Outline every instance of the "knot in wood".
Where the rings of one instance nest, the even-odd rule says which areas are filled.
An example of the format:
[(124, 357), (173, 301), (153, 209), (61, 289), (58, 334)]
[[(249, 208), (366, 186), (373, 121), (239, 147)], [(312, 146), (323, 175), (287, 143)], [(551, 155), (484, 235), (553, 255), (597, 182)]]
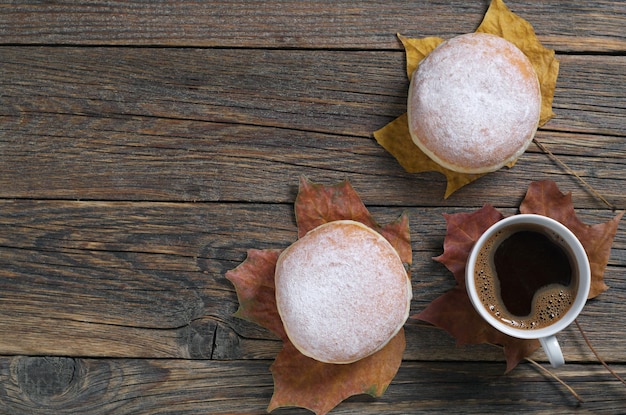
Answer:
[(20, 359), (16, 367), (16, 376), (23, 393), (29, 397), (32, 401), (42, 404), (46, 404), (62, 400), (72, 386), (75, 382), (76, 363), (73, 358), (59, 357), (26, 357)]

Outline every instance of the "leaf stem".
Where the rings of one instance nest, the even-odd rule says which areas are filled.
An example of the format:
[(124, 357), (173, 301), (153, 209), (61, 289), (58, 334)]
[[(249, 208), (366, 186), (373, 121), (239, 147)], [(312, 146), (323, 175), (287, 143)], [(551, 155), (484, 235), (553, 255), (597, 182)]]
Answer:
[[(580, 395), (571, 387), (567, 383), (561, 379), (554, 373), (540, 364), (534, 360), (528, 357), (524, 357), (524, 359), (537, 367), (561, 384), (564, 387), (581, 403), (584, 401)], [(491, 345), (502, 349), (504, 347), (497, 344), (491, 343), (487, 343)]]
[(546, 154), (554, 161), (558, 164), (568, 173), (572, 175), (578, 179), (588, 190), (605, 204), (614, 212), (617, 210), (617, 207), (611, 203), (579, 175), (568, 166), (553, 153), (544, 145), (535, 138), (533, 138), (533, 142), (538, 146), (540, 150)]
[(580, 403), (585, 402), (576, 391), (566, 383), (562, 380), (555, 374), (537, 362), (527, 357), (524, 359), (537, 367), (557, 381), (567, 389)]
[(574, 320), (576, 325), (587, 345), (592, 352), (601, 364), (618, 380), (622, 383), (626, 385), (626, 381), (621, 377), (612, 369), (608, 365), (599, 355), (593, 347), (590, 342), (586, 334), (583, 330), (578, 320)]

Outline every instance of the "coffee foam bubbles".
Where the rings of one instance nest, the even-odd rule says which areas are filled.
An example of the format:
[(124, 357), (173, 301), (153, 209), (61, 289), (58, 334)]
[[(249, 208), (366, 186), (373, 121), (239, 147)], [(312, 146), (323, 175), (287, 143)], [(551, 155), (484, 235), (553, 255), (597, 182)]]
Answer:
[[(553, 324), (565, 315), (574, 302), (577, 291), (577, 285), (574, 280), (568, 287), (560, 284), (553, 284), (542, 287), (534, 295), (530, 314), (526, 316), (518, 316), (511, 313), (507, 310), (500, 296), (500, 287), (493, 260), (493, 254), (501, 242), (521, 228), (508, 229), (497, 232), (486, 241), (477, 255), (475, 269), (475, 287), (482, 304), (491, 314), (502, 322), (516, 328), (523, 329), (539, 329)], [(550, 236), (555, 242), (564, 247), (560, 239)]]

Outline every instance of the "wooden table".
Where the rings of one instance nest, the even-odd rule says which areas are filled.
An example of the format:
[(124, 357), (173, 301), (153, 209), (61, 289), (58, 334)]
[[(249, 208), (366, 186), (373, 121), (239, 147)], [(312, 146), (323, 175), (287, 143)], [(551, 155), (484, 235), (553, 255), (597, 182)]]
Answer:
[[(454, 285), (452, 275), (431, 257), (441, 254), (445, 228), (443, 213), (470, 212), (489, 202), (505, 214), (514, 214), (531, 181), (553, 179), (562, 191), (571, 192), (578, 215), (590, 224), (606, 221), (615, 214), (575, 178), (533, 144), (514, 168), (487, 175), (444, 200), (445, 179), (437, 173), (409, 174), (373, 140), (372, 133), (404, 112), (407, 87), (404, 53), (395, 33), (413, 37), (438, 36), (446, 38), (476, 30), (487, 8), (488, 1), (223, 1), (94, 2), (17, 1), (0, 5), (0, 414), (263, 414), (274, 389), (269, 367), (282, 345), (269, 331), (231, 316), (238, 306), (234, 287), (223, 275), (244, 260), (248, 248), (284, 248), (296, 239), (293, 205), (300, 174), (327, 185), (348, 178), (378, 221), (389, 222), (406, 209), (410, 217), (413, 259), (414, 314)], [(574, 326), (567, 329), (560, 338), (568, 364), (553, 371), (586, 401), (581, 404), (559, 383), (526, 361), (506, 375), (502, 351), (487, 345), (457, 347), (453, 338), (443, 331), (410, 321), (406, 324), (407, 348), (400, 371), (382, 399), (356, 395), (337, 407), (333, 414), (478, 413), (626, 413), (626, 389), (598, 363)], [(626, 208), (626, 29), (626, 4), (622, 1), (510, 0), (507, 6), (533, 24), (543, 45), (555, 49), (562, 65), (553, 104), (557, 116), (539, 131), (536, 138), (620, 210)], [(623, 378), (626, 374), (626, 239), (623, 223), (618, 231), (604, 279), (611, 289), (588, 303), (579, 321), (597, 350)], [(306, 414), (306, 410), (285, 408), (276, 414)], [(542, 351), (532, 357), (546, 364)]]

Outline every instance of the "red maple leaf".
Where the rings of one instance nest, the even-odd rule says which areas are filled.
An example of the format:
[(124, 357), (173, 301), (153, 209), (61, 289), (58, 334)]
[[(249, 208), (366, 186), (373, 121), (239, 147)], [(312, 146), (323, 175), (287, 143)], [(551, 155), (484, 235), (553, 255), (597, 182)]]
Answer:
[(582, 222), (576, 215), (571, 199), (571, 194), (562, 194), (554, 182), (546, 180), (534, 182), (529, 186), (526, 196), (520, 206), (520, 213), (534, 213), (550, 217), (560, 222), (570, 229), (578, 238), (587, 252), (591, 270), (591, 286), (589, 298), (594, 298), (609, 288), (604, 282), (604, 272), (609, 259), (612, 243), (619, 223), (624, 213), (623, 211), (607, 222), (594, 225), (588, 225)]
[[(490, 226), (503, 218), (502, 214), (489, 204), (474, 212), (444, 215), (447, 222), (447, 231), (444, 243), (444, 253), (433, 259), (442, 263), (452, 272), (457, 283), (455, 287), (430, 303), (426, 309), (411, 317), (430, 323), (447, 331), (461, 344), (474, 344), (485, 343), (503, 346), (507, 365), (506, 373), (510, 371), (523, 359), (533, 353), (539, 346), (539, 341), (517, 339), (501, 333), (492, 327), (481, 318), (472, 305), (467, 294), (465, 284), (465, 270), (466, 262), (472, 247), (478, 239)], [(554, 182), (548, 181), (532, 182), (520, 208), (521, 213), (534, 213), (548, 216), (564, 224), (578, 237), (586, 251), (592, 266), (592, 291), (590, 299), (606, 289), (603, 280), (603, 273), (608, 260), (613, 239), (623, 212), (606, 223), (590, 226), (583, 223), (577, 218), (571, 200), (571, 195), (565, 195), (560, 192)]]
[[(405, 347), (405, 338), (403, 329), (381, 350), (359, 361), (348, 364), (335, 364), (323, 363), (302, 355), (288, 339), (278, 313), (275, 297), (274, 272), (280, 250), (250, 250), (245, 261), (236, 268), (227, 272), (226, 276), (235, 286), (239, 302), (239, 308), (235, 315), (258, 324), (272, 331), (283, 340), (284, 346), (271, 367), (274, 380), (274, 393), (267, 411), (286, 406), (296, 406), (309, 409), (317, 414), (325, 414), (349, 396), (365, 393), (378, 397), (382, 395), (399, 369)], [(403, 262), (410, 265), (412, 255), (407, 215), (403, 215), (396, 221), (382, 227), (375, 221), (357, 194), (347, 181), (331, 186), (318, 185), (302, 177), (295, 207), (298, 232), (300, 237), (321, 224), (336, 220), (349, 219), (361, 222), (382, 234), (398, 252)]]
[(347, 180), (341, 182), (333, 186), (326, 186), (314, 183), (302, 176), (300, 182), (300, 189), (295, 201), (295, 211), (298, 228), (298, 237), (301, 237), (314, 228), (328, 222), (345, 219), (351, 219), (362, 223), (378, 232), (386, 238), (398, 252), (403, 263), (411, 265), (412, 257), (408, 220), (408, 216), (404, 213), (395, 221), (384, 226), (379, 225), (373, 218), (361, 200), (359, 196)]
[(350, 364), (333, 364), (323, 363), (303, 355), (289, 342), (285, 342), (283, 350), (279, 354), (271, 367), (274, 380), (274, 393), (268, 407), (268, 411), (287, 406), (296, 406), (309, 409), (317, 414), (325, 414), (346, 398), (356, 394), (366, 393), (374, 397), (381, 397), (396, 373), (401, 363), (405, 347), (405, 339), (404, 330), (401, 330), (385, 347), (378, 352), (365, 358)]
[(276, 306), (275, 294), (274, 273), (277, 260), (281, 250), (270, 249), (264, 250), (250, 249), (244, 262), (234, 269), (227, 272), (225, 277), (233, 283), (236, 288), (239, 306), (235, 316), (255, 323), (270, 330), (283, 340), (287, 339), (285, 331)]

